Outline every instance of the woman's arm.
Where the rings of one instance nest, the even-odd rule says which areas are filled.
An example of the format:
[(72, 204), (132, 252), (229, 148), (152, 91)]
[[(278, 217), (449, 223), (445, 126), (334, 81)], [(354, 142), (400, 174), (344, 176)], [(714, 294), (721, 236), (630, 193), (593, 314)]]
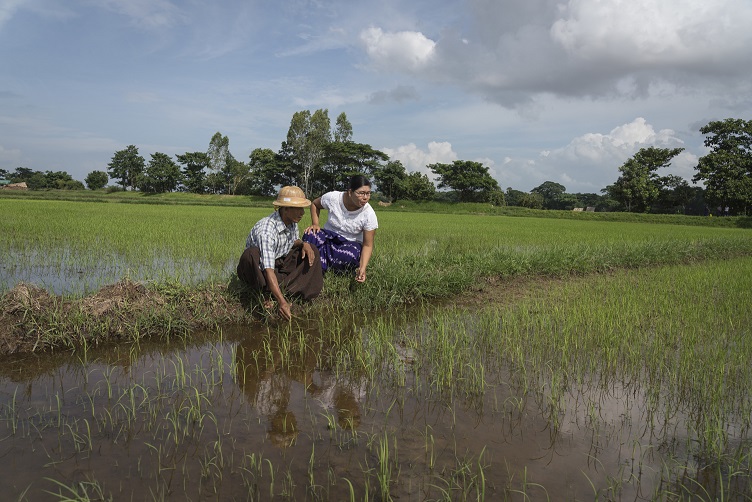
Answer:
[(363, 230), (363, 242), (359, 266), (356, 272), (356, 282), (365, 282), (366, 278), (366, 270), (372, 254), (374, 245), (375, 230)]
[(314, 199), (312, 203), (310, 209), (312, 225), (304, 230), (304, 233), (316, 233), (320, 230), (320, 226), (319, 222), (320, 212), (323, 207), (321, 203), (321, 197), (317, 197), (319, 198)]

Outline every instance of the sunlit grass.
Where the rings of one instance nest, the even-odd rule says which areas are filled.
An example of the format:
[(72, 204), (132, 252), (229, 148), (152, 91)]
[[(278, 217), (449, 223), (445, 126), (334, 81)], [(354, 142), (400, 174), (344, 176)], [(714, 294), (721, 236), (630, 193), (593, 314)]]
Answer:
[[(752, 253), (752, 240), (748, 230), (668, 225), (498, 216), (381, 212), (374, 257), (369, 268), (369, 280), (351, 296), (348, 281), (327, 278), (327, 290), (363, 306), (380, 307), (457, 294), (486, 276), (561, 275), (743, 255)], [(176, 281), (190, 285), (206, 282), (226, 282), (232, 277), (250, 227), (272, 208), (179, 205), (112, 204), (41, 200), (0, 199), (0, 246), (5, 256), (0, 272), (0, 288), (9, 289), (21, 280), (42, 285), (57, 293), (81, 295), (126, 277), (139, 281)], [(310, 222), (308, 214), (301, 223), (301, 230)]]

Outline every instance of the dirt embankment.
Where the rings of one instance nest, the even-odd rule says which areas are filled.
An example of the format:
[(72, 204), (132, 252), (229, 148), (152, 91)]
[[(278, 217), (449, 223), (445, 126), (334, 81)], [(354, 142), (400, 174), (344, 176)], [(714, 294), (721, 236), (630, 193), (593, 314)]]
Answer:
[(83, 343), (91, 345), (109, 341), (132, 340), (154, 336), (184, 335), (193, 330), (209, 328), (221, 322), (240, 323), (251, 320), (254, 313), (247, 302), (230, 294), (226, 286), (215, 286), (194, 290), (157, 290), (129, 281), (122, 281), (101, 289), (95, 294), (79, 299), (66, 299), (31, 284), (21, 283), (0, 297), (0, 355), (41, 351), (62, 347), (70, 348)]

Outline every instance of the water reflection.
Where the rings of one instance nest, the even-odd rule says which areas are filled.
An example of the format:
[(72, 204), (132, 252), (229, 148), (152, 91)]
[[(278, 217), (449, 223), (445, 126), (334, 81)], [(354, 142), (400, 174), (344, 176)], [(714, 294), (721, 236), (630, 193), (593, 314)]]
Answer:
[(219, 278), (224, 278), (233, 273), (236, 265), (234, 258), (229, 260), (220, 267), (214, 266), (205, 261), (194, 259), (182, 259), (170, 257), (168, 253), (155, 253), (155, 257), (146, 262), (115, 253), (107, 256), (91, 256), (87, 250), (76, 250), (69, 248), (46, 248), (42, 251), (30, 248), (21, 250), (8, 249), (3, 251), (3, 259), (0, 263), (0, 292), (11, 289), (20, 282), (35, 284), (56, 295), (83, 295), (91, 293), (108, 284), (116, 283), (126, 277), (133, 281), (147, 281), (176, 280), (189, 285)]
[[(488, 373), (485, 393), (471, 398), (439, 392), (422, 371), (419, 352), (395, 345), (393, 352), (402, 364), (402, 378), (394, 379), (392, 361), (380, 361), (377, 352), (369, 356), (376, 368), (372, 378), (351, 369), (336, 371), (325, 362), (327, 351), (366, 342), (348, 332), (330, 347), (315, 346), (312, 341), (330, 336), (305, 330), (296, 345), (295, 333), (260, 326), (254, 329), (223, 330), (221, 341), (216, 334), (196, 335), (191, 342), (147, 343), (68, 354), (18, 356), (0, 361), (0, 457), (7, 460), (0, 474), (0, 492), (11, 498), (45, 499), (56, 487), (49, 479), (69, 485), (94, 480), (117, 500), (187, 499), (216, 500), (349, 500), (351, 486), (356, 499), (379, 499), (379, 485), (384, 481), (392, 498), (404, 500), (451, 499), (520, 500), (652, 500), (660, 493), (683, 493), (687, 499), (704, 492), (744, 494), (750, 483), (744, 460), (733, 470), (694, 456), (688, 409), (665, 412), (634, 382), (567, 382), (553, 394), (551, 381), (535, 382), (540, 392), (514, 383), (518, 368), (502, 367)], [(728, 424), (731, 450), (749, 448), (746, 432)]]
[(238, 385), (242, 389), (247, 400), (267, 420), (269, 437), (276, 446), (285, 447), (293, 446), (299, 432), (298, 421), (290, 399), (313, 399), (322, 408), (334, 414), (338, 427), (355, 430), (360, 424), (361, 415), (359, 402), (365, 397), (365, 380), (340, 377), (318, 370), (316, 354), (311, 351), (297, 352), (283, 362), (279, 352), (271, 351), (268, 338), (256, 334), (244, 338), (238, 345), (236, 351), (236, 363), (238, 370)]

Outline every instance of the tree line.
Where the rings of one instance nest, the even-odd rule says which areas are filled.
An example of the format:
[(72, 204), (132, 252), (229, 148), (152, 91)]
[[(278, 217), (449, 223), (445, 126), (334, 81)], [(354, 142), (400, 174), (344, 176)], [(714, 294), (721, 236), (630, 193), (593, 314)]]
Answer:
[[(658, 176), (657, 169), (670, 167), (671, 160), (684, 149), (643, 148), (619, 167), (620, 177), (598, 193), (567, 193), (565, 186), (549, 180), (527, 192), (508, 188), (503, 192), (485, 165), (478, 162), (459, 160), (449, 163), (436, 163), (425, 166), (436, 176), (436, 185), (425, 174), (417, 172), (408, 173), (401, 163), (369, 145), (353, 141), (353, 128), (343, 111), (332, 126), (326, 108), (312, 113), (306, 109), (293, 115), (287, 135), (278, 152), (268, 148), (258, 148), (252, 151), (247, 161), (239, 161), (230, 153), (229, 138), (218, 132), (213, 135), (206, 151), (185, 152), (172, 157), (159, 151), (153, 154), (148, 162), (140, 155), (136, 146), (130, 145), (114, 154), (105, 171), (93, 171), (84, 179), (89, 189), (105, 189), (110, 179), (117, 181), (121, 189), (157, 193), (179, 191), (199, 193), (272, 196), (280, 185), (300, 186), (309, 197), (343, 187), (345, 181), (354, 174), (364, 174), (374, 180), (379, 198), (387, 201), (408, 200), (425, 201), (478, 202), (534, 208), (567, 210), (577, 207), (591, 207), (599, 211), (621, 211), (696, 214), (707, 214), (717, 207), (732, 207), (732, 214), (746, 214), (752, 207), (752, 121), (731, 118), (712, 122), (701, 128), (709, 153), (699, 159), (692, 185), (677, 175)], [(12, 174), (0, 169), (0, 178), (8, 178), (13, 182), (26, 181), (30, 189), (84, 189), (83, 185), (63, 171), (43, 173), (18, 167)], [(704, 188), (695, 184), (702, 181)]]

